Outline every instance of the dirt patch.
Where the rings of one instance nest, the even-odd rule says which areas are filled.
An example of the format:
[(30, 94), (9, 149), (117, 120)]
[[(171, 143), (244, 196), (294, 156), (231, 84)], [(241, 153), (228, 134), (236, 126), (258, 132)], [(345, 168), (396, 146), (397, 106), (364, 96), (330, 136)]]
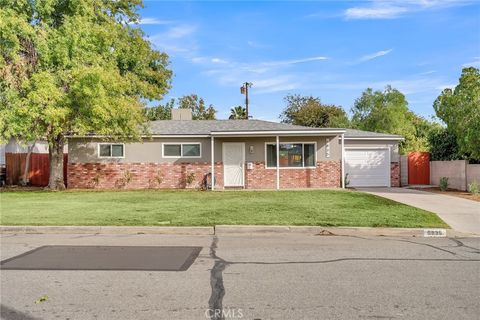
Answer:
[(480, 194), (475, 194), (469, 193), (465, 191), (461, 191), (453, 189), (449, 189), (446, 191), (439, 190), (441, 189), (437, 187), (432, 187), (430, 188), (415, 188), (413, 189), (424, 191), (443, 194), (467, 199), (475, 201), (480, 202)]

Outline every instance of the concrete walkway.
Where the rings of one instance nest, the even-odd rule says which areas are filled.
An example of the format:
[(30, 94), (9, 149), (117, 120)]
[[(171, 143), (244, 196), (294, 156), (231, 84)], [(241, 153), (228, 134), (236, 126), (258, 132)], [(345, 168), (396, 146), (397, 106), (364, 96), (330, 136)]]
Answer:
[(452, 228), (457, 231), (465, 233), (470, 233), (480, 235), (480, 203), (474, 201), (446, 195), (404, 188), (358, 188), (358, 190), (386, 198), (435, 213)]

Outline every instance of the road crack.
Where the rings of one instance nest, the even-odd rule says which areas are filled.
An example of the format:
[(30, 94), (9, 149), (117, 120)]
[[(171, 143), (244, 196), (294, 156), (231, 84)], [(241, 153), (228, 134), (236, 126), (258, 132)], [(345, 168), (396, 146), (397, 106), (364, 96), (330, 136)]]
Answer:
[(210, 319), (217, 320), (224, 320), (222, 309), (223, 311), (223, 299), (225, 295), (225, 289), (223, 281), (223, 272), (226, 268), (229, 263), (223, 259), (217, 256), (216, 251), (218, 247), (218, 237), (214, 235), (210, 249), (210, 256), (215, 262), (210, 274), (211, 295), (209, 301), (209, 307), (208, 314), (210, 317)]

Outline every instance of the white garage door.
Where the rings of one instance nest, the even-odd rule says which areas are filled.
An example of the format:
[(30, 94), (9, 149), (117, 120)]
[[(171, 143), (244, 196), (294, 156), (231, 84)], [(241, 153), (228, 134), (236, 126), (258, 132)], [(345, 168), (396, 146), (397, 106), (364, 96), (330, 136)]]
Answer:
[(390, 186), (390, 170), (389, 149), (345, 149), (345, 171), (348, 175), (347, 179), (349, 180), (348, 187), (357, 187)]

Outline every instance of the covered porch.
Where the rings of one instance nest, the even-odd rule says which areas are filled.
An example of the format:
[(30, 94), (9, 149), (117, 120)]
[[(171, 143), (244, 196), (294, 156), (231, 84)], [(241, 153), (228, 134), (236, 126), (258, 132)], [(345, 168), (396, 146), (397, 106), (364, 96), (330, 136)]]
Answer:
[(210, 139), (210, 169), (215, 182), (211, 184), (211, 190), (232, 188), (251, 189), (275, 189), (306, 188), (345, 188), (343, 176), (344, 170), (344, 148), (343, 129), (320, 130), (274, 131), (243, 132), (239, 131), (219, 131), (211, 132)]

